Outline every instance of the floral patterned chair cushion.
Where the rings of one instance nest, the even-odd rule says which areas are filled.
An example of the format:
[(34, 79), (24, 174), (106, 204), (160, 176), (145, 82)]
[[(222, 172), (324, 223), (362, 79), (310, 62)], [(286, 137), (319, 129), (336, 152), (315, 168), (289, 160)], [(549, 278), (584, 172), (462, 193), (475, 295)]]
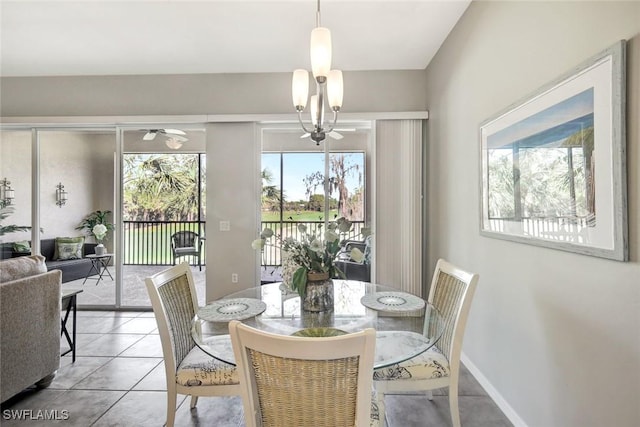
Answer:
[(176, 375), (176, 382), (181, 385), (186, 386), (228, 385), (239, 384), (239, 378), (236, 367), (215, 359), (202, 351), (199, 347), (194, 347), (183, 360), (178, 367)]
[(392, 365), (388, 367), (374, 370), (374, 381), (407, 380), (415, 379), (416, 380), (441, 378), (449, 376), (450, 369), (448, 360), (437, 348), (433, 347), (431, 349), (413, 358), (401, 363)]

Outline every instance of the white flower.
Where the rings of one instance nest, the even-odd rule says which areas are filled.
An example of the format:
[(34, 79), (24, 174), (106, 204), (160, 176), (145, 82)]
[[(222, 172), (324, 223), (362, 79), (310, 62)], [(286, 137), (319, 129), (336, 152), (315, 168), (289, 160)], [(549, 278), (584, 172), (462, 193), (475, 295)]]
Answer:
[(107, 233), (107, 227), (103, 224), (97, 224), (93, 227), (92, 232), (96, 238), (96, 239), (100, 241), (103, 240)]
[(310, 242), (309, 247), (312, 251), (319, 253), (325, 252), (324, 251), (323, 242), (318, 239), (315, 239)]
[(338, 228), (341, 233), (345, 233), (349, 232), (352, 226), (352, 223), (349, 221), (345, 219), (344, 218), (342, 222), (341, 220), (338, 224)]
[(255, 239), (252, 243), (251, 246), (254, 250), (258, 250), (263, 248), (265, 243), (265, 241), (261, 238), (257, 238), (259, 239)]
[(329, 230), (325, 232), (325, 240), (328, 242), (333, 242), (339, 239), (339, 235), (335, 232), (331, 230)]

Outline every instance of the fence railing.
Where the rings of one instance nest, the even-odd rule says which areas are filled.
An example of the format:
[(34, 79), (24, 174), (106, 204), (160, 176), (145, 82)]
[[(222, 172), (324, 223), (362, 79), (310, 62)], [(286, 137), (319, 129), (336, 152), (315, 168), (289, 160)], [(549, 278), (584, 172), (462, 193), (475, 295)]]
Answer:
[[(314, 233), (318, 231), (318, 227), (324, 226), (324, 221), (261, 221), (262, 229), (269, 228), (273, 230), (275, 234), (281, 236), (283, 239), (291, 237), (297, 240), (302, 238), (302, 234), (297, 227), (301, 224), (305, 225), (308, 233)], [(276, 243), (276, 238), (271, 238), (269, 243), (264, 248), (261, 262), (262, 266), (278, 266), (281, 264), (280, 259), (280, 247)], [(346, 235), (341, 235), (341, 239), (355, 239), (362, 240), (361, 231), (364, 226), (364, 221), (352, 221), (353, 225), (351, 232)]]
[(562, 241), (578, 243), (587, 243), (588, 236), (586, 234), (590, 226), (593, 226), (594, 218), (586, 216), (580, 217), (576, 216), (556, 217), (524, 217), (519, 220), (512, 218), (489, 218), (489, 230), (507, 233), (517, 234), (550, 240)]
[[(205, 221), (124, 221), (124, 234), (123, 244), (125, 265), (172, 265), (173, 259), (171, 248), (171, 236), (178, 231), (194, 231), (204, 238), (205, 234)], [(262, 221), (262, 229), (271, 228), (278, 235), (284, 238), (291, 237), (295, 239), (301, 239), (301, 234), (297, 225), (302, 224), (307, 227), (308, 232), (315, 233), (320, 226), (324, 226), (324, 221)], [(262, 266), (280, 266), (280, 247), (274, 246), (276, 239), (272, 238), (271, 243), (264, 248)], [(364, 221), (353, 221), (352, 231), (346, 235), (340, 235), (345, 239), (362, 239), (361, 231), (364, 226)], [(202, 265), (206, 265), (206, 252), (203, 244), (201, 256)], [(196, 260), (189, 260), (193, 265)]]
[[(192, 231), (197, 233), (201, 236), (205, 236), (205, 221), (124, 221), (124, 237), (123, 241), (124, 255), (124, 265), (172, 265), (173, 259), (171, 248), (171, 236), (178, 231)], [(206, 262), (206, 252), (203, 244), (201, 255), (201, 261), (204, 266)], [(194, 265), (197, 261), (194, 259), (189, 261)]]

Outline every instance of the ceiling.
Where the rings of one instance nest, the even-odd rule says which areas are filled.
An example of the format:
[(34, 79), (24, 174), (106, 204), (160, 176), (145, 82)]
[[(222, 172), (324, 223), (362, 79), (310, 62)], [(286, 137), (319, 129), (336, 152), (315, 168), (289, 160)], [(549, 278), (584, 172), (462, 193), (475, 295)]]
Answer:
[[(96, 0), (62, 1), (0, 0), (0, 75), (6, 76), (115, 75), (221, 73), (287, 72), (297, 68), (310, 68), (309, 51), (309, 34), (315, 23), (316, 0), (224, 0), (190, 1), (177, 0), (135, 1)], [(321, 2), (322, 24), (331, 30), (333, 43), (333, 68), (345, 70), (413, 70), (425, 68), (469, 4), (471, 0), (371, 0), (325, 0)]]

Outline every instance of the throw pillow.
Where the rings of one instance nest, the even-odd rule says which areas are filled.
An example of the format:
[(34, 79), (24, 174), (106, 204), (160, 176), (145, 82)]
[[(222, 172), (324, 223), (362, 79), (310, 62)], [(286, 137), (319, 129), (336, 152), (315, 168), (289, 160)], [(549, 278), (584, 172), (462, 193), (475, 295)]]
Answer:
[(30, 242), (28, 241), (18, 241), (13, 243), (13, 252), (20, 253), (30, 253), (31, 251)]
[(40, 255), (34, 255), (8, 259), (10, 260), (0, 261), (0, 283), (7, 282), (39, 274), (46, 273), (47, 269), (44, 256)]
[[(56, 240), (54, 255), (54, 260), (77, 259), (82, 258), (83, 254), (82, 251), (84, 243), (85, 238), (82, 236), (78, 237), (58, 237), (54, 240)], [(61, 248), (64, 247), (64, 256), (62, 253)], [(75, 246), (69, 246), (69, 244), (73, 244)]]

